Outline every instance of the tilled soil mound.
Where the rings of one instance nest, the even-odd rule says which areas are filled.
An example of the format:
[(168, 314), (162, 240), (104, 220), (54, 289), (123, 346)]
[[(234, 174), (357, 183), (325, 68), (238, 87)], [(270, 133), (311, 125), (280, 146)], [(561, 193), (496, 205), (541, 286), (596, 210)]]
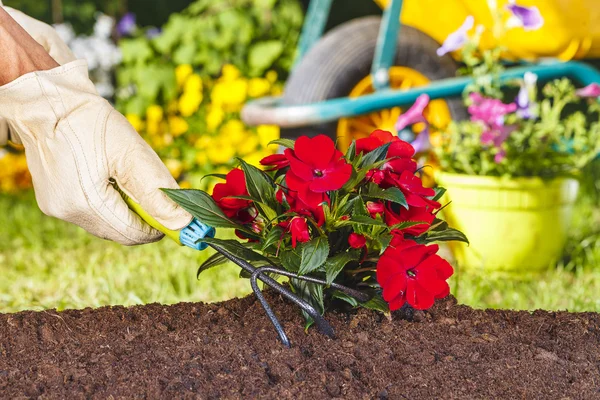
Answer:
[(600, 398), (600, 313), (481, 311), (459, 305), (451, 298), (441, 301), (431, 310), (410, 315), (395, 315), (392, 322), (374, 312), (362, 310), (352, 314), (330, 313), (326, 316), (336, 330), (339, 338), (331, 340), (312, 330), (305, 334), (298, 309), (272, 294), (266, 295), (285, 327), (293, 345), (289, 350), (282, 346), (258, 302), (252, 297), (216, 304), (180, 304), (172, 306), (150, 305), (127, 308), (117, 307), (60, 312), (50, 311), (0, 315), (0, 398), (201, 398), (230, 398), (319, 399), (339, 397), (348, 399), (491, 398), (564, 398), (589, 399)]

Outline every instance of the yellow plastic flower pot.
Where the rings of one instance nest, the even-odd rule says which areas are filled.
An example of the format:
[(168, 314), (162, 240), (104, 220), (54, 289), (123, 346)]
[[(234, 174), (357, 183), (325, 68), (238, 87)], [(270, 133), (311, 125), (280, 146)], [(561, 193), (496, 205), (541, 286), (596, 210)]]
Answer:
[(579, 187), (578, 181), (562, 177), (547, 182), (539, 178), (516, 178), (512, 179), (443, 173), (438, 173), (436, 176), (438, 184), (447, 189), (443, 202), (452, 202), (442, 211), (448, 223), (466, 234), (470, 242), (469, 246), (462, 244), (453, 244), (452, 249), (459, 266), (465, 269), (482, 273), (506, 273), (516, 275), (526, 275), (542, 271), (560, 257), (567, 237), (567, 233)]

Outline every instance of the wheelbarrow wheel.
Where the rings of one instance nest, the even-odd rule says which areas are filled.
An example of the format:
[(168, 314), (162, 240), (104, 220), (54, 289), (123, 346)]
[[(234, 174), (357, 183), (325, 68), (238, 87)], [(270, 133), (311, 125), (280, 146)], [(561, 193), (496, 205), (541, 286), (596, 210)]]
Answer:
[[(294, 69), (286, 84), (283, 97), (283, 104), (288, 105), (308, 104), (330, 99), (349, 96), (353, 97), (372, 92), (369, 75), (378, 37), (381, 20), (379, 17), (364, 17), (347, 22), (327, 33), (304, 57)], [(392, 73), (409, 74), (415, 82), (407, 87), (422, 85), (430, 81), (456, 76), (457, 64), (450, 56), (437, 57), (436, 51), (439, 45), (435, 40), (419, 30), (403, 25), (400, 30), (394, 66), (390, 71), (390, 77), (393, 81)], [(348, 120), (342, 120), (305, 127), (282, 129), (282, 137), (295, 138), (301, 135), (311, 136), (323, 133), (335, 139), (338, 134), (338, 122), (342, 126)], [(446, 120), (464, 118), (465, 112), (460, 99), (438, 100), (437, 103), (447, 115)], [(369, 134), (365, 131), (367, 124), (362, 124), (363, 130), (358, 136)], [(373, 126), (384, 130), (387, 126)], [(401, 83), (395, 87), (406, 87)], [(388, 117), (396, 114), (387, 112)], [(397, 107), (396, 113), (401, 113)]]

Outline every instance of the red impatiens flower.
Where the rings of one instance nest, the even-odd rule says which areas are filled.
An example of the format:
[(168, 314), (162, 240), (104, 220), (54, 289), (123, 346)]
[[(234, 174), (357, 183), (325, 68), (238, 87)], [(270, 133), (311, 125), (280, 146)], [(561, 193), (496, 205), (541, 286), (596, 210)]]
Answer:
[(328, 137), (324, 135), (319, 135), (313, 138), (302, 136), (295, 143), (294, 150), (286, 149), (284, 153), (290, 164), (290, 169), (286, 175), (286, 182), (289, 188), (298, 192), (300, 198), (307, 202), (310, 192), (319, 193), (340, 189), (350, 178), (352, 173), (352, 166), (346, 162), (341, 152), (336, 150), (334, 142)]
[(383, 290), (383, 299), (389, 303), (390, 310), (396, 310), (403, 306), (406, 302), (414, 308), (420, 310), (429, 309), (434, 303), (435, 299), (443, 298), (449, 294), (449, 287), (446, 281), (453, 273), (453, 269), (448, 262), (436, 254), (439, 246), (435, 245), (425, 246), (410, 240), (406, 240), (395, 246), (389, 246), (378, 262), (376, 274), (378, 282)]
[(281, 154), (275, 154), (265, 157), (260, 160), (260, 164), (264, 166), (270, 166), (269, 171), (279, 170), (285, 168), (289, 166), (289, 161), (285, 155)]
[(414, 147), (408, 143), (395, 136), (390, 132), (381, 130), (376, 130), (371, 133), (369, 137), (356, 140), (356, 152), (357, 154), (370, 152), (383, 145), (391, 142), (387, 153), (386, 158), (391, 158), (382, 168), (383, 171), (388, 170), (399, 173), (405, 170), (415, 172), (417, 168), (417, 164), (412, 158), (415, 153)]
[(368, 201), (367, 200), (366, 205), (367, 210), (372, 218), (377, 218), (375, 217), (379, 214), (383, 214), (385, 209), (384, 203), (382, 202), (376, 202)]
[(297, 214), (313, 218), (320, 227), (325, 221), (325, 217), (323, 208), (323, 204), (325, 203), (329, 204), (329, 197), (324, 193), (316, 193), (308, 191), (305, 194), (304, 199), (299, 197), (298, 192), (288, 189), (281, 189), (276, 192), (276, 198), (279, 203), (283, 205), (284, 199), (290, 207), (289, 211), (297, 213)]
[(238, 198), (232, 198), (232, 196), (248, 196), (249, 194), (247, 190), (244, 173), (241, 169), (234, 169), (227, 174), (225, 183), (220, 183), (215, 185), (212, 196), (219, 207), (228, 218), (233, 218), (242, 223), (247, 223), (252, 221), (256, 215), (256, 210), (252, 208), (252, 201)]
[(409, 206), (420, 207), (425, 207), (427, 206), (435, 208), (439, 208), (440, 204), (436, 201), (427, 198), (435, 195), (435, 190), (431, 188), (426, 188), (424, 187), (421, 179), (413, 173), (408, 171), (404, 171), (398, 176), (394, 177), (395, 184), (403, 193)]
[(291, 233), (292, 241), (292, 247), (295, 248), (298, 242), (302, 243), (310, 241), (310, 235), (307, 223), (305, 218), (301, 217), (294, 217), (289, 221), (285, 221), (278, 224)]
[(349, 246), (355, 249), (359, 249), (365, 246), (366, 244), (366, 237), (362, 235), (355, 233), (351, 233), (348, 238)]
[(389, 202), (386, 206), (384, 214), (386, 225), (391, 226), (407, 221), (416, 222), (423, 222), (420, 224), (411, 226), (401, 230), (405, 233), (415, 236), (419, 236), (428, 230), (435, 218), (435, 215), (433, 214), (434, 208), (430, 206), (422, 207), (411, 207), (407, 208)]

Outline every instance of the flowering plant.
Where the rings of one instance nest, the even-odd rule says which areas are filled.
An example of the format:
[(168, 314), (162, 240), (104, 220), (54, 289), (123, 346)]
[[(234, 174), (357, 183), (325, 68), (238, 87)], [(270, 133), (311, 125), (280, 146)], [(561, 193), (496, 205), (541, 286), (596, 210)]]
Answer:
[[(362, 303), (331, 287), (325, 287), (291, 278), (289, 283), (293, 290), (322, 313), (336, 300), (385, 312), (398, 309), (406, 303), (417, 309), (428, 309), (436, 300), (449, 294), (447, 279), (454, 273), (448, 261), (437, 255), (438, 247), (434, 242), (454, 240), (467, 241), (464, 235), (436, 217), (441, 205), (438, 201), (444, 190), (423, 187), (413, 156), (416, 152), (411, 145), (384, 131), (376, 130), (369, 137), (353, 142), (345, 155), (336, 149), (333, 141), (322, 134), (313, 138), (302, 136), (295, 142), (283, 138), (274, 142), (286, 148), (283, 154), (274, 154), (261, 160), (266, 172), (239, 159), (240, 167), (220, 177), (226, 181), (216, 185), (212, 196), (200, 190), (165, 190), (170, 197), (197, 218), (212, 226), (233, 229), (242, 243), (236, 240), (206, 239), (257, 265), (271, 264), (300, 276), (307, 275), (325, 279), (328, 284), (336, 283), (368, 293), (372, 299)], [(200, 268), (197, 274), (227, 261), (222, 254), (214, 254)]]
[(241, 121), (240, 110), (246, 101), (269, 95), (275, 96), (281, 93), (284, 81), (292, 63), (302, 19), (302, 9), (299, 0), (282, 0), (262, 2), (207, 0), (193, 1), (183, 12), (173, 14), (161, 30), (136, 28), (133, 16), (126, 16), (119, 22), (118, 32), (125, 37), (118, 43), (123, 53), (123, 62), (117, 72), (117, 107), (158, 153), (182, 187), (200, 187), (208, 189), (215, 183), (212, 179), (201, 180), (202, 176), (214, 172), (225, 172), (233, 167), (237, 155), (258, 166), (260, 159), (271, 154), (266, 144), (279, 137), (279, 128), (275, 126), (248, 127)]
[[(567, 78), (549, 82), (538, 92), (537, 75), (527, 72), (523, 78), (500, 84), (500, 75), (504, 70), (501, 58), (506, 49), (500, 46), (481, 51), (480, 41), (485, 30), (482, 26), (474, 27), (474, 18), (468, 17), (464, 24), (448, 38), (439, 50), (439, 54), (460, 50), (465, 67), (463, 72), (474, 77), (474, 82), (466, 88), (463, 101), (471, 119), (451, 123), (441, 136), (440, 144), (434, 150), (444, 171), (473, 175), (552, 178), (563, 175), (571, 175), (594, 159), (600, 150), (600, 107), (596, 100), (600, 92), (600, 86), (594, 84), (578, 90)], [(505, 9), (509, 16), (506, 20), (497, 15), (493, 35), (497, 36), (509, 29), (520, 27), (527, 31), (539, 29), (543, 24), (543, 19), (537, 7), (521, 7), (511, 0)]]

